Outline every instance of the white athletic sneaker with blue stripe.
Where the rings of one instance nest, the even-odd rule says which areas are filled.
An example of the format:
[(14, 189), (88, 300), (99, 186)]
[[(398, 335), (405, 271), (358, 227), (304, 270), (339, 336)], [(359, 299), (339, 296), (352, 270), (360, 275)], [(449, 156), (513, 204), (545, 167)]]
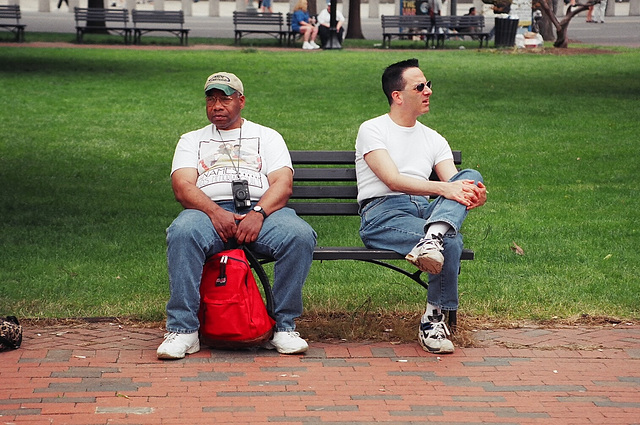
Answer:
[(417, 267), (422, 271), (432, 274), (438, 274), (441, 272), (444, 262), (444, 258), (442, 251), (444, 250), (443, 239), (441, 235), (437, 235), (431, 238), (422, 238), (411, 251), (404, 258)]
[(450, 333), (444, 321), (444, 314), (439, 314), (441, 315), (428, 316), (429, 321), (420, 323), (418, 339), (420, 344), (425, 351), (436, 354), (448, 354), (454, 352), (454, 344), (448, 339)]

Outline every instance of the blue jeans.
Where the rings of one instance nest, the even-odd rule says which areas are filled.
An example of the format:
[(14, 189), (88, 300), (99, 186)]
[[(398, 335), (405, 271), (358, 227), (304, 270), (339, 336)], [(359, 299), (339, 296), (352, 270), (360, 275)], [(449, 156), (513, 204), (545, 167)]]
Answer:
[[(465, 206), (455, 201), (440, 197), (430, 202), (427, 197), (408, 195), (391, 195), (374, 199), (364, 206), (361, 212), (360, 236), (366, 247), (391, 250), (403, 255), (408, 254), (424, 235), (428, 226), (436, 222), (447, 222), (452, 228), (444, 237), (444, 264), (441, 273), (437, 275), (429, 275), (427, 302), (444, 310), (458, 310), (458, 277), (463, 246), (463, 238), (459, 231), (468, 212)], [(450, 181), (470, 179), (476, 182), (484, 180), (478, 171), (469, 169), (458, 172)]]
[[(224, 250), (236, 247), (235, 241), (224, 243), (215, 230), (211, 221), (206, 214), (198, 210), (186, 209), (181, 212), (167, 230), (167, 253), (170, 289), (170, 298), (166, 306), (167, 316), (167, 332), (192, 333), (199, 329), (199, 321), (197, 315), (200, 304), (200, 284), (204, 262), (209, 257)], [(272, 213), (265, 220), (256, 242), (247, 245), (253, 252), (275, 259), (273, 283), (274, 309), (277, 331), (291, 331), (295, 329), (295, 319), (302, 314), (302, 288), (311, 266), (313, 253), (316, 242), (316, 234), (309, 224), (297, 216), (291, 208), (283, 208)], [(217, 202), (226, 210), (235, 211), (233, 201)], [(245, 213), (251, 209), (247, 209), (238, 213)]]

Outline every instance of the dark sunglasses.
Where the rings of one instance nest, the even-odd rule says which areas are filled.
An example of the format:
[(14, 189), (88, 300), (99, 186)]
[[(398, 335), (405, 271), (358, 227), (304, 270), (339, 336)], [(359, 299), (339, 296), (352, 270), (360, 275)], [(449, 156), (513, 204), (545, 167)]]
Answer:
[(430, 80), (425, 83), (421, 83), (417, 85), (414, 89), (418, 92), (423, 92), (425, 88), (425, 86), (430, 89), (431, 89), (432, 85), (432, 81)]

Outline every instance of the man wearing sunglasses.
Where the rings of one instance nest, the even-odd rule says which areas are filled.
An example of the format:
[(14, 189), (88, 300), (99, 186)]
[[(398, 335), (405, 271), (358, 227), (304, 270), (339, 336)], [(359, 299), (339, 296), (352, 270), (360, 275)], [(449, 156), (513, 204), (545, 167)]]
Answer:
[[(454, 347), (448, 337), (450, 333), (444, 321), (444, 311), (458, 310), (458, 274), (463, 244), (460, 229), (469, 210), (483, 205), (486, 201), (486, 190), (480, 173), (469, 169), (458, 172), (448, 143), (440, 134), (419, 122), (418, 117), (429, 112), (432, 89), (419, 67), (418, 59), (411, 59), (388, 66), (382, 75), (382, 87), (390, 106), (388, 113), (365, 122), (360, 126), (356, 141), (356, 168), (361, 219), (360, 236), (367, 247), (397, 251), (421, 270), (430, 274), (426, 310), (421, 320), (419, 331), (419, 341), (424, 350), (435, 354), (453, 353)], [(441, 181), (429, 181), (433, 170)]]
[(276, 325), (274, 336), (265, 347), (286, 354), (302, 353), (308, 349), (308, 344), (295, 330), (295, 320), (302, 312), (302, 289), (311, 265), (316, 236), (312, 228), (286, 205), (292, 191), (293, 171), (290, 155), (282, 136), (274, 130), (242, 118), (241, 114), (245, 104), (244, 87), (239, 78), (232, 73), (220, 72), (210, 75), (204, 85), (207, 118), (210, 123), (203, 128), (181, 135), (173, 157), (171, 180), (175, 198), (184, 208), (167, 230), (167, 250), (170, 296), (167, 306), (167, 331), (164, 341), (156, 351), (160, 359), (179, 359), (200, 350), (198, 312), (200, 305), (200, 281), (205, 259), (224, 250), (243, 244), (255, 252), (275, 259), (273, 284), (274, 310)]

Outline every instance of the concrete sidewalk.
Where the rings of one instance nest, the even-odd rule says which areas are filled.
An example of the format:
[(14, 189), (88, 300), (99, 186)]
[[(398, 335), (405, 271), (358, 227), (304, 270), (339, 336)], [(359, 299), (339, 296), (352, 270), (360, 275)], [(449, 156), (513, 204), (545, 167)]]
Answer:
[(437, 356), (426, 353), (416, 344), (311, 342), (308, 354), (288, 356), (265, 350), (229, 352), (205, 349), (180, 361), (158, 361), (154, 353), (163, 336), (161, 330), (104, 322), (50, 325), (25, 329), (23, 346), (17, 350), (0, 353), (0, 424), (285, 424), (289, 425), (334, 424), (422, 424), (431, 422), (457, 424), (640, 424), (640, 325), (625, 323), (614, 326), (500, 329), (475, 332), (478, 348), (459, 348), (453, 355)]

